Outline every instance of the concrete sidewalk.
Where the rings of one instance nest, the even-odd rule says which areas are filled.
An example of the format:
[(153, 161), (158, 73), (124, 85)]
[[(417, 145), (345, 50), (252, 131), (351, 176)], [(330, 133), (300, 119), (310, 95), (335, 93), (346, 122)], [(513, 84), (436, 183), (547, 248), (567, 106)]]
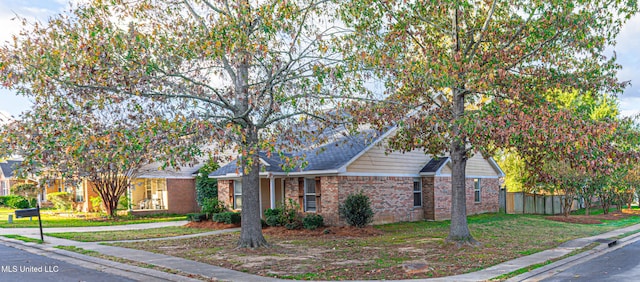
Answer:
[[(80, 227), (52, 227), (54, 228), (43, 227), (43, 232), (46, 233), (75, 232), (87, 232), (110, 231), (133, 230), (156, 228), (174, 226), (182, 226), (188, 223), (185, 219), (180, 221), (170, 221), (164, 222), (144, 223), (138, 224), (118, 225), (102, 226)], [(14, 234), (17, 235), (39, 235), (39, 228), (0, 228), (0, 235)]]
[[(47, 246), (65, 245), (78, 247), (99, 252), (103, 254), (151, 264), (180, 271), (185, 273), (202, 276), (225, 281), (287, 281), (283, 280), (253, 275), (180, 258), (143, 251), (103, 245), (94, 242), (88, 243), (50, 237), (45, 236), (46, 245), (34, 246), (53, 252), (60, 251)], [(502, 263), (476, 272), (453, 276), (439, 278), (404, 280), (405, 281), (484, 281), (528, 266), (545, 262), (551, 259), (555, 259), (602, 239), (607, 239), (640, 229), (639, 224), (590, 237), (576, 239), (564, 243), (556, 248), (544, 251)], [(184, 238), (211, 235), (237, 231), (239, 229), (232, 229), (180, 236)], [(608, 245), (603, 245), (574, 257), (582, 257), (606, 251)], [(640, 234), (636, 234), (620, 240), (622, 242), (640, 237)], [(20, 234), (35, 238), (39, 236), (33, 234)], [(0, 240), (9, 240), (0, 236)], [(133, 240), (137, 242), (146, 240)]]

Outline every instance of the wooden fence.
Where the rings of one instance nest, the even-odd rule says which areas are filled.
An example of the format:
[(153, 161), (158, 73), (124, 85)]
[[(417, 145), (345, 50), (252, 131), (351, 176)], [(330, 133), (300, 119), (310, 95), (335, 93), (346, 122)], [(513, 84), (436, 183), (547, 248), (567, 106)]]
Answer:
[[(563, 213), (562, 202), (564, 198), (564, 195), (543, 195), (520, 192), (506, 192), (506, 214), (546, 214), (551, 215)], [(578, 201), (574, 200), (571, 209), (572, 211), (578, 209), (579, 205)]]

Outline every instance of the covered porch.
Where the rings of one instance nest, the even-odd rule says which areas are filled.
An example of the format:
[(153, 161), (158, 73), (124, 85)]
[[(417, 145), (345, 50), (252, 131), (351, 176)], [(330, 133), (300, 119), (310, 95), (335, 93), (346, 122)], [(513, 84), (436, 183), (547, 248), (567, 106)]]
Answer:
[[(264, 211), (269, 208), (273, 209), (282, 206), (285, 200), (284, 178), (272, 176), (261, 177), (260, 182), (260, 187), (259, 200), (262, 217), (264, 217)], [(219, 197), (218, 195), (219, 200), (223, 201), (228, 208), (234, 210), (241, 210), (243, 202), (242, 199), (242, 192), (243, 186), (240, 178), (234, 178), (232, 179), (219, 179), (218, 183)]]
[(168, 210), (168, 202), (167, 183), (165, 178), (140, 178), (133, 181), (130, 189), (131, 209), (135, 212), (145, 212), (143, 211), (155, 212), (163, 210)]

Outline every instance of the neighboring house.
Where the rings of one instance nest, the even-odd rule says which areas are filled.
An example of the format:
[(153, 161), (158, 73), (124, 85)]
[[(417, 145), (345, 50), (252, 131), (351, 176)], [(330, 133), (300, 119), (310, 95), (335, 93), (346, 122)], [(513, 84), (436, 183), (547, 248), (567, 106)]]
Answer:
[(0, 196), (5, 196), (11, 194), (11, 188), (16, 185), (26, 183), (30, 183), (37, 184), (37, 182), (31, 179), (20, 179), (16, 177), (14, 171), (22, 162), (21, 160), (8, 160), (0, 162)]
[[(448, 157), (434, 158), (417, 150), (405, 153), (395, 152), (387, 153), (386, 146), (387, 137), (396, 131), (391, 130), (377, 138), (370, 138), (363, 134), (356, 136), (340, 137), (325, 145), (295, 154), (300, 155), (305, 154), (308, 165), (290, 172), (282, 171), (282, 162), (278, 157), (261, 154), (260, 207), (263, 211), (267, 208), (274, 208), (287, 199), (292, 199), (300, 205), (302, 212), (321, 214), (328, 225), (343, 225), (344, 221), (338, 216), (338, 208), (348, 195), (361, 191), (370, 198), (375, 215), (373, 222), (377, 224), (403, 221), (432, 220), (441, 220), (450, 218), (451, 199), (451, 169)], [(468, 160), (466, 173), (467, 181), (467, 214), (474, 214), (499, 211), (499, 180), (504, 174), (497, 164), (491, 159), (484, 159), (479, 153)], [(217, 178), (219, 199), (229, 207), (236, 209), (242, 209), (242, 189), (241, 176), (237, 174), (237, 162), (234, 161), (211, 173), (210, 177)]]
[(143, 167), (143, 173), (132, 181), (131, 195), (133, 214), (170, 213), (176, 213), (181, 214), (199, 211), (199, 207), (196, 200), (196, 176), (198, 171), (202, 165), (190, 167), (182, 167), (178, 170), (168, 169), (160, 170), (160, 164), (156, 163)]
[[(163, 213), (174, 213), (181, 214), (199, 211), (199, 207), (196, 201), (195, 176), (198, 170), (202, 165), (190, 167), (180, 167), (180, 170), (168, 169), (162, 170), (159, 163), (153, 163), (143, 167), (139, 176), (131, 181), (131, 188), (126, 194), (130, 197), (131, 210), (133, 214), (140, 215)], [(59, 178), (48, 181), (45, 195), (55, 192), (67, 192), (73, 194), (77, 210), (87, 212), (99, 209), (93, 206), (91, 199), (100, 195), (93, 188), (93, 184), (89, 181), (84, 180), (76, 184)]]

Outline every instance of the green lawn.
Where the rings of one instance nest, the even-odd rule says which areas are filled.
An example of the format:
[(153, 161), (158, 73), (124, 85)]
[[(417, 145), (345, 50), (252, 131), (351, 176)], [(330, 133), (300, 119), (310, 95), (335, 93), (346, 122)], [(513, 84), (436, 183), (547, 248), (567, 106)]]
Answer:
[[(120, 218), (111, 220), (101, 217), (97, 214), (91, 213), (64, 213), (57, 215), (54, 210), (41, 210), (43, 227), (76, 227), (99, 226), (120, 225), (159, 222), (185, 220), (185, 215), (166, 214), (147, 216), (121, 216)], [(0, 228), (38, 228), (38, 217), (33, 217), (30, 221), (30, 218), (15, 218), (14, 210), (4, 207), (0, 207)], [(13, 214), (13, 223), (8, 223), (8, 216)]]
[(116, 231), (109, 231), (85, 233), (74, 232), (56, 233), (48, 233), (45, 235), (61, 238), (84, 242), (116, 241), (127, 240), (173, 237), (183, 235), (193, 234), (207, 232), (212, 230), (207, 229), (183, 227), (179, 226), (177, 227), (167, 227), (138, 230)]
[[(185, 239), (112, 244), (118, 246), (167, 254), (249, 273), (280, 278), (326, 280), (373, 279), (406, 279), (448, 276), (480, 270), (505, 261), (555, 247), (568, 240), (590, 236), (626, 226), (640, 223), (640, 217), (634, 216), (592, 225), (567, 223), (548, 220), (539, 215), (484, 214), (469, 217), (469, 227), (474, 237), (481, 242), (481, 246), (467, 246), (459, 248), (444, 241), (449, 231), (449, 221), (435, 222), (424, 221), (389, 224), (374, 227), (381, 235), (354, 237), (357, 232), (333, 234), (338, 228), (328, 227), (312, 232), (301, 232), (297, 235), (280, 229), (265, 230), (265, 236), (272, 247), (253, 250), (237, 250), (236, 245), (239, 234), (233, 233)], [(405, 271), (404, 264), (427, 266), (424, 270), (417, 272)]]

